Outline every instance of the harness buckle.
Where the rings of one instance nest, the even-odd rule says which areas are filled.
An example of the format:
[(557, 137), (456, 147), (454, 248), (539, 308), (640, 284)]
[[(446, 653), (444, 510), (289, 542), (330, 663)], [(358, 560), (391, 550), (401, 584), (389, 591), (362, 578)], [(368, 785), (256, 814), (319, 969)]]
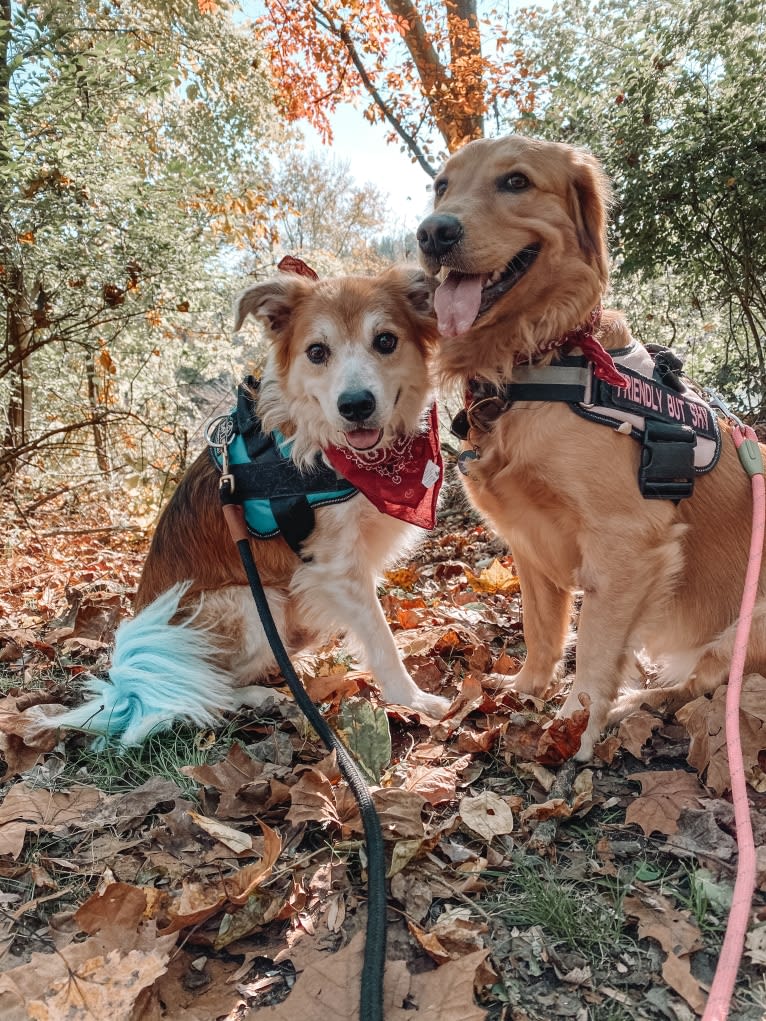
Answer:
[(721, 412), (724, 418), (735, 425), (744, 428), (744, 423), (728, 406), (721, 395), (710, 387), (705, 387), (704, 392), (710, 406)]
[(646, 499), (668, 499), (676, 502), (692, 496), (695, 476), (694, 463), (694, 448), (696, 437), (694, 430), (688, 426), (647, 419), (644, 433), (638, 477), (639, 490)]

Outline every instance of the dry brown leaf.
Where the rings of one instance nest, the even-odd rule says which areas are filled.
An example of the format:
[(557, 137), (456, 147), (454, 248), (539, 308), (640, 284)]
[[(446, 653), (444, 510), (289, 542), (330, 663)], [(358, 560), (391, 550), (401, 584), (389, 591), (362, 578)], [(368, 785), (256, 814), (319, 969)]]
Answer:
[(199, 766), (184, 766), (181, 771), (186, 775), (196, 780), (202, 785), (212, 787), (222, 793), (236, 791), (245, 784), (259, 778), (264, 770), (264, 763), (249, 756), (239, 744), (233, 743), (230, 748), (225, 759), (218, 763)]
[(180, 896), (170, 904), (167, 911), (168, 923), (161, 931), (164, 936), (189, 926), (197, 925), (211, 917), (225, 906), (242, 906), (271, 873), (273, 867), (281, 852), (281, 839), (276, 831), (261, 823), (264, 839), (264, 854), (261, 860), (245, 866), (222, 878), (212, 882), (189, 880), (183, 882)]
[(496, 558), (489, 566), (480, 571), (478, 577), (466, 568), (465, 572), (469, 585), (476, 591), (488, 593), (500, 593), (511, 594), (520, 591), (520, 579), (514, 574), (512, 570), (502, 565)]
[(642, 794), (628, 805), (626, 816), (626, 824), (634, 823), (640, 826), (645, 835), (657, 832), (668, 835), (678, 832), (678, 820), (684, 808), (699, 808), (701, 798), (705, 797), (707, 793), (695, 775), (681, 770), (635, 773), (630, 778), (641, 782)]
[(166, 969), (169, 953), (162, 955), (134, 950), (125, 955), (114, 949), (105, 957), (96, 957), (82, 963), (76, 970), (51, 984), (44, 1000), (30, 1000), (27, 1005), (28, 1016), (36, 1021), (90, 1021), (94, 1018), (110, 1018), (116, 1021), (129, 1020), (140, 991), (151, 985)]
[(104, 890), (94, 893), (80, 906), (74, 916), (75, 920), (82, 930), (92, 935), (101, 931), (116, 930), (117, 933), (136, 930), (147, 912), (147, 890), (125, 883), (109, 883)]
[(662, 720), (656, 716), (644, 710), (638, 710), (623, 719), (619, 724), (616, 735), (622, 747), (640, 761), (643, 747), (650, 739), (654, 731), (662, 725)]
[[(706, 785), (719, 795), (730, 789), (730, 780), (725, 729), (725, 712), (727, 685), (721, 685), (710, 698), (703, 696), (678, 709), (675, 716), (686, 728), (692, 738), (687, 761), (704, 777)], [(749, 674), (743, 680), (740, 707), (740, 733), (746, 775), (759, 768), (759, 754), (766, 746), (766, 678), (758, 674)]]
[(434, 895), (430, 885), (417, 868), (397, 872), (391, 879), (391, 895), (401, 904), (408, 919), (417, 922), (422, 922), (430, 910)]
[(304, 677), (303, 682), (309, 696), (314, 702), (319, 703), (329, 702), (336, 705), (344, 698), (355, 696), (360, 691), (359, 676), (344, 671), (342, 672), (335, 672), (319, 677)]
[(462, 823), (489, 843), (495, 836), (510, 834), (514, 828), (514, 820), (512, 811), (505, 799), (491, 791), (487, 790), (474, 797), (465, 797), (461, 799), (459, 813)]
[(593, 774), (590, 769), (579, 771), (574, 782), (571, 801), (561, 798), (554, 798), (542, 803), (531, 805), (521, 812), (521, 817), (525, 823), (533, 821), (538, 823), (550, 818), (569, 818), (582, 809), (590, 809), (593, 799)]
[(626, 897), (623, 904), (626, 915), (638, 921), (639, 937), (653, 937), (667, 953), (667, 958), (663, 965), (663, 976), (671, 987), (682, 996), (697, 1013), (701, 1013), (705, 1003), (705, 997), (700, 983), (691, 975), (689, 955), (703, 946), (698, 926), (691, 920), (691, 912), (676, 909), (668, 899), (658, 894), (644, 892), (643, 900), (636, 896)]
[(326, 775), (314, 768), (308, 767), (302, 771), (298, 782), (290, 789), (291, 805), (286, 817), (294, 826), (304, 822), (312, 822), (323, 825), (329, 824), (340, 825), (340, 820), (336, 800), (336, 792)]
[[(472, 920), (471, 909), (464, 907), (457, 907), (444, 910), (432, 925), (426, 935), (422, 930), (415, 932), (416, 927), (410, 926), (410, 930), (429, 953), (431, 952), (420, 937), (424, 935), (435, 938), (438, 942), (439, 953), (446, 954), (447, 959), (456, 960), (483, 948), (487, 927), (486, 923)], [(438, 963), (443, 963), (444, 958), (435, 958)]]
[[(481, 950), (454, 961), (449, 961), (435, 971), (410, 976), (403, 961), (388, 961), (385, 972), (383, 1014), (387, 1021), (411, 1021), (413, 1016), (431, 1021), (484, 1021), (487, 1013), (476, 1006), (474, 999), (474, 981), (477, 971), (487, 956), (487, 950)], [(332, 955), (325, 954), (311, 962), (299, 976), (293, 990), (284, 1002), (275, 1007), (262, 1008), (257, 1012), (274, 1021), (326, 1021), (330, 1017), (338, 1021), (359, 1021), (359, 984), (363, 960), (364, 934), (360, 932), (346, 947)]]
[(7, 767), (2, 781), (6, 782), (33, 767), (44, 753), (53, 749), (59, 739), (56, 729), (42, 730), (32, 724), (31, 718), (25, 714), (26, 709), (50, 699), (45, 693), (40, 693), (39, 698), (30, 698), (30, 693), (21, 693), (17, 695), (8, 695), (0, 699), (0, 751)]
[[(177, 937), (158, 937), (153, 925), (149, 924), (136, 931), (123, 931), (117, 948), (100, 934), (79, 943), (72, 943), (56, 953), (33, 953), (29, 962), (0, 974), (0, 1017), (5, 1021), (29, 1021), (30, 1017), (46, 1021), (92, 1021), (96, 1018), (122, 1021), (132, 1017), (133, 1004), (142, 990), (164, 972)], [(86, 995), (88, 1009), (75, 1000), (74, 985)], [(33, 1003), (35, 1014), (29, 1010)]]
[(43, 831), (62, 834), (77, 827), (107, 797), (101, 792), (91, 787), (74, 787), (68, 792), (54, 792), (41, 788), (35, 788), (25, 783), (18, 783), (10, 788), (0, 808), (0, 855), (9, 855), (15, 859), (21, 853), (26, 833)]
[(536, 761), (544, 765), (557, 765), (572, 757), (578, 750), (580, 746), (580, 739), (588, 724), (590, 697), (583, 693), (578, 697), (583, 708), (574, 712), (571, 717), (566, 719), (554, 718), (544, 730), (539, 741), (535, 757)]
[(194, 823), (219, 842), (238, 854), (253, 848), (253, 841), (251, 836), (224, 824), (217, 820), (199, 814), (193, 811), (189, 811), (189, 815)]
[(384, 576), (384, 580), (386, 585), (407, 590), (411, 589), (418, 579), (420, 573), (419, 568), (413, 566), (410, 566), (387, 571)]
[(470, 756), (464, 756), (449, 765), (440, 767), (416, 766), (407, 773), (402, 789), (415, 792), (420, 795), (431, 805), (436, 805), (453, 800), (456, 796), (456, 786), (460, 772), (470, 763)]

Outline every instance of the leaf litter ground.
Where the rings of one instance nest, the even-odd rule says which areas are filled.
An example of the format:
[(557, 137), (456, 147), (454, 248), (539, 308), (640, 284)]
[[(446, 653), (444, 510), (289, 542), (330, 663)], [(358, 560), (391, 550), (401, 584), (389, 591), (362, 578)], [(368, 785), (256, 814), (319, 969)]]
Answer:
[[(452, 714), (441, 724), (380, 705), (370, 679), (334, 644), (298, 663), (307, 688), (355, 753), (370, 779), (387, 842), (390, 885), (385, 1017), (389, 1019), (691, 1019), (701, 1014), (719, 950), (737, 863), (723, 738), (723, 691), (691, 704), (672, 720), (641, 710), (606, 737), (593, 764), (575, 767), (570, 758), (585, 720), (546, 728), (558, 704), (519, 699), (502, 686), (523, 658), (519, 587), (509, 552), (461, 507), (451, 508), (411, 561), (387, 575), (380, 597), (406, 663), (421, 687), (453, 697)], [(0, 1015), (5, 1019), (211, 1019), (356, 1017), (365, 915), (365, 861), (358, 810), (333, 760), (320, 745), (276, 677), (257, 711), (226, 719), (215, 733), (180, 726), (124, 753), (94, 750), (82, 735), (50, 733), (35, 741), (26, 734), (24, 710), (38, 702), (70, 703), (77, 698), (79, 674), (106, 668), (114, 628), (129, 609), (147, 543), (141, 532), (102, 531), (79, 510), (75, 528), (62, 507), (21, 525), (6, 507), (4, 582), (0, 591), (0, 752), (4, 761), (0, 830)], [(766, 1010), (766, 852), (766, 680), (751, 675), (743, 693), (743, 739), (759, 865), (759, 884), (731, 1018), (756, 1021)]]

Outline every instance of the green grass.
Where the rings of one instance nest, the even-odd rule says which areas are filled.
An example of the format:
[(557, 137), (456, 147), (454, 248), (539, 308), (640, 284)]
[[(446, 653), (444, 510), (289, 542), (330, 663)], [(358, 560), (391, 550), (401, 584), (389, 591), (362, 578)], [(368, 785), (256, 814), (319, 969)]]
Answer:
[(545, 860), (519, 853), (515, 855), (510, 869), (505, 874), (489, 873), (497, 885), (493, 896), (482, 902), (483, 907), (489, 914), (499, 917), (506, 927), (540, 927), (552, 945), (582, 954), (594, 965), (602, 963), (617, 952), (634, 947), (634, 942), (623, 933), (622, 898), (624, 891), (616, 881), (609, 888), (592, 880), (580, 882), (566, 879), (562, 867), (555, 867)]
[(111, 794), (128, 792), (157, 777), (165, 778), (176, 784), (187, 798), (196, 801), (197, 782), (182, 772), (183, 766), (198, 766), (219, 761), (225, 756), (234, 739), (236, 720), (211, 738), (211, 732), (201, 732), (194, 727), (180, 726), (152, 735), (140, 746), (127, 748), (113, 744), (102, 749), (94, 749), (91, 743), (77, 747), (69, 746), (65, 768), (56, 780), (66, 783), (76, 782), (91, 785)]

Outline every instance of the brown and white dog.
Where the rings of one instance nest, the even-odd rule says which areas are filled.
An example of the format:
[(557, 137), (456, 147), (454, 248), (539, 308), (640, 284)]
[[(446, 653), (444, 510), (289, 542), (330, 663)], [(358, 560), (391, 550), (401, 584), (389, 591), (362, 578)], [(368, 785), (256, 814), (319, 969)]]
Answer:
[[(586, 419), (561, 402), (521, 400), (483, 402), (482, 394), (502, 392), (492, 385), (513, 382), (523, 367), (560, 364), (560, 344), (603, 363), (595, 339), (616, 356), (645, 356), (619, 312), (598, 312), (609, 281), (606, 227), (609, 186), (595, 158), (567, 145), (512, 136), (471, 142), (449, 159), (434, 181), (434, 209), (417, 230), (423, 266), (444, 279), (434, 298), (443, 339), (438, 360), (442, 377), (468, 391), (465, 487), (472, 502), (509, 543), (520, 576), (527, 658), (511, 687), (540, 696), (554, 688), (569, 626), (573, 593), (582, 590), (574, 682), (559, 715), (569, 718), (581, 705), (580, 695), (590, 696), (590, 720), (577, 757), (586, 760), (614, 708), (621, 684), (635, 667), (635, 654), (642, 650), (659, 666), (658, 690), (636, 692), (623, 705), (678, 703), (716, 688), (727, 676), (746, 565), (751, 515), (750, 482), (740, 466), (728, 425), (723, 424), (718, 466), (696, 478), (692, 497), (678, 501), (644, 498), (637, 483), (641, 446), (630, 424), (618, 430)], [(759, 672), (766, 670), (766, 606), (763, 575), (745, 670)]]
[[(237, 330), (249, 315), (265, 323), (272, 345), (255, 405), (265, 435), (278, 431), (291, 463), (309, 476), (329, 458), (346, 478), (366, 477), (352, 499), (330, 500), (315, 512), (315, 526), (295, 552), (281, 535), (250, 541), (277, 627), (290, 655), (318, 643), (340, 629), (355, 638), (386, 702), (404, 705), (431, 716), (443, 716), (450, 702), (420, 690), (405, 669), (375, 593), (380, 572), (413, 546), (422, 532), (412, 521), (432, 525), (441, 465), (436, 432), (427, 433), (431, 398), (428, 362), (437, 334), (432, 304), (433, 284), (418, 267), (396, 267), (377, 277), (345, 277), (318, 281), (288, 272), (247, 289), (237, 301)], [(208, 726), (221, 711), (247, 704), (257, 694), (247, 687), (275, 671), (275, 661), (264, 634), (240, 560), (221, 512), (218, 469), (205, 450), (190, 468), (159, 519), (135, 600), (138, 614), (118, 630), (109, 681), (90, 679), (91, 699), (78, 708), (52, 718), (38, 711), (39, 724), (80, 728), (134, 745), (178, 718)], [(367, 476), (383, 487), (383, 498), (364, 496)], [(426, 476), (412, 452), (425, 447)], [(404, 494), (409, 502), (397, 509), (390, 504)], [(405, 520), (380, 511), (378, 505), (403, 514)]]

